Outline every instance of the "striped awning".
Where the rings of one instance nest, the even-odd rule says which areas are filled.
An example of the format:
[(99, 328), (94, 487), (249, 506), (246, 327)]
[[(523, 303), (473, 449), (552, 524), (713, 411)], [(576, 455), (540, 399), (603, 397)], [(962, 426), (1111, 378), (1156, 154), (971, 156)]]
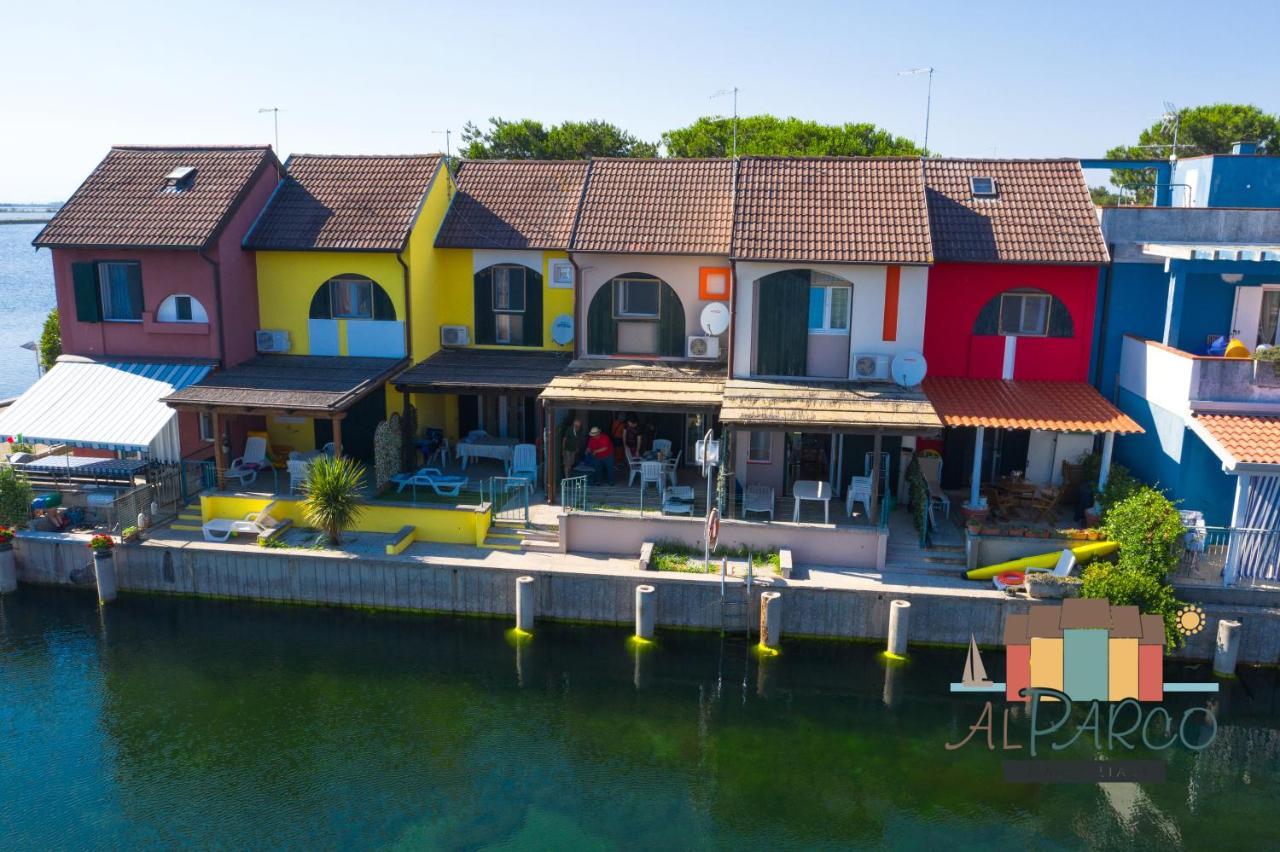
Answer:
[(177, 413), (161, 399), (204, 378), (213, 366), (207, 363), (157, 363), (97, 360), (63, 355), (45, 375), (0, 414), (0, 437), (19, 437), (30, 443), (53, 444), (125, 452), (138, 452), (160, 461), (178, 461), (181, 457)]

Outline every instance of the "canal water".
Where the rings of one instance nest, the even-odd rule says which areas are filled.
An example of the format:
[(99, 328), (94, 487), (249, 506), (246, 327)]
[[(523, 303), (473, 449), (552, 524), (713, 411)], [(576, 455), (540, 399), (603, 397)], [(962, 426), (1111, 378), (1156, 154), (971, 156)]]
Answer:
[[(1167, 777), (1162, 784), (1004, 784), (999, 753), (987, 752), (983, 736), (953, 752), (943, 746), (964, 736), (983, 702), (947, 694), (964, 663), (964, 649), (920, 650), (888, 675), (873, 646), (786, 640), (781, 656), (761, 661), (714, 635), (660, 632), (656, 647), (636, 655), (624, 630), (541, 624), (529, 643), (513, 645), (505, 622), (127, 595), (100, 613), (92, 596), (78, 591), (24, 587), (0, 601), (0, 845), (9, 848), (345, 848), (522, 849), (900, 848), (904, 849), (1275, 848), (1280, 810), (1280, 697), (1275, 670), (1251, 670), (1213, 702), (1220, 728), (1208, 749), (1163, 751)], [(1204, 672), (1178, 665), (1168, 680), (1203, 678)], [(1047, 758), (1094, 755), (1073, 747)], [(988, 668), (999, 677), (999, 655), (988, 653)]]
[[(46, 249), (37, 251), (30, 243), (43, 227), (43, 223), (7, 223), (0, 221), (0, 399), (18, 396), (39, 378), (35, 353), (19, 348), (26, 343), (39, 340), (45, 318), (56, 303), (50, 252)], [(29, 218), (36, 214), (8, 214), (9, 218), (18, 217)]]

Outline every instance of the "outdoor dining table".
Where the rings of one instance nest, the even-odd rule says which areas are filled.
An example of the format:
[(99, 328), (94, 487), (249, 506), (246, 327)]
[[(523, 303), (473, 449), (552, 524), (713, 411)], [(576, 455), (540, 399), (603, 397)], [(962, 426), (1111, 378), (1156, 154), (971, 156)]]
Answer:
[(461, 467), (465, 470), (470, 461), (479, 458), (490, 458), (502, 462), (509, 470), (512, 459), (514, 447), (520, 442), (514, 439), (497, 437), (486, 437), (475, 440), (465, 440), (457, 444), (456, 451), (461, 463)]
[(824, 523), (829, 523), (829, 508), (832, 495), (832, 488), (828, 482), (811, 480), (797, 480), (793, 486), (794, 507), (793, 512), (793, 522), (799, 522), (800, 517), (801, 503), (804, 500), (821, 501), (824, 506)]

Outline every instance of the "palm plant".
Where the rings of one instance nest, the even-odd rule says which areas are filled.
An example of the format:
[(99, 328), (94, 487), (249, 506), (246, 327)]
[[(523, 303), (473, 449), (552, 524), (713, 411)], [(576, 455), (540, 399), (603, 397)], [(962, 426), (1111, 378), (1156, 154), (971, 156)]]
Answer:
[(365, 471), (362, 465), (350, 458), (331, 458), (324, 455), (311, 463), (306, 485), (306, 498), (303, 504), (303, 510), (308, 523), (324, 532), (332, 546), (340, 545), (342, 532), (352, 527), (364, 509), (360, 496), (364, 483)]

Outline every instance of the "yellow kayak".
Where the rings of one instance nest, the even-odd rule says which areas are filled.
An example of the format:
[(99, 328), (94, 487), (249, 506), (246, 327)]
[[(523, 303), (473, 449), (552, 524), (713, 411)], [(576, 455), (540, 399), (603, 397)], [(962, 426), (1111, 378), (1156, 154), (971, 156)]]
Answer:
[[(975, 580), (988, 580), (1007, 571), (1049, 570), (1054, 568), (1061, 554), (1061, 548), (1047, 553), (1017, 559), (993, 565), (976, 568), (967, 572), (967, 578)], [(1111, 541), (1094, 541), (1069, 548), (1081, 565), (1095, 558), (1113, 553), (1118, 549), (1118, 543)]]

